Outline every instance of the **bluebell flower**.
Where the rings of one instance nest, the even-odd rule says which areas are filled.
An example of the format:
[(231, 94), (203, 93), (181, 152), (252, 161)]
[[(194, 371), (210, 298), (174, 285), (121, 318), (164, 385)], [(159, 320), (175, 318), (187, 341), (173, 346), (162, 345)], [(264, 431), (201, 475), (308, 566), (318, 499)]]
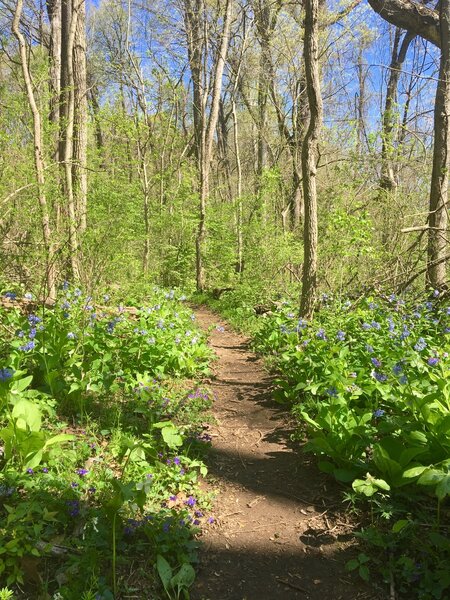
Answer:
[(4, 294), (4, 297), (11, 300), (15, 300), (17, 298), (17, 294), (9, 291)]
[(408, 383), (408, 378), (407, 380), (406, 374), (405, 376), (404, 374), (399, 377), (399, 382), (404, 385)]
[(147, 343), (150, 345), (154, 345), (156, 342), (155, 338), (153, 337), (151, 337), (147, 339)]
[(346, 337), (346, 333), (344, 331), (340, 330), (339, 330), (336, 335), (336, 338), (340, 341), (344, 341)]
[(381, 417), (385, 414), (385, 410), (382, 409), (378, 409), (373, 412), (373, 416), (376, 418), (380, 418)]
[(82, 295), (82, 291), (78, 288), (77, 287), (74, 291), (74, 296), (76, 297), (80, 297)]
[(402, 331), (401, 335), (400, 333), (400, 338), (401, 340), (405, 340), (411, 333), (409, 329), (408, 329), (406, 325), (404, 325)]
[(374, 377), (378, 382), (383, 383), (387, 381), (388, 377), (383, 373), (373, 370), (371, 373), (372, 377)]
[(286, 313), (288, 314), (286, 315), (288, 319), (293, 319), (295, 316), (295, 314), (291, 312), (288, 312), (290, 313)]
[(333, 387), (327, 389), (325, 393), (329, 396), (332, 397), (337, 397), (338, 395), (338, 393), (336, 387), (333, 386)]
[(32, 300), (33, 298), (33, 294), (31, 293), (25, 293), (24, 296), (24, 298), (28, 300)]
[(31, 314), (28, 317), (28, 321), (30, 325), (31, 326), (35, 326), (42, 321), (41, 320), (37, 315)]
[(370, 310), (373, 310), (379, 307), (378, 306), (376, 303), (372, 302), (371, 301), (368, 305), (368, 306)]
[(188, 498), (185, 502), (186, 505), (192, 507), (196, 504), (196, 500), (192, 495), (188, 497)]
[(297, 331), (305, 329), (308, 325), (307, 321), (301, 318), (298, 321), (297, 327)]
[(374, 348), (370, 345), (368, 344), (367, 343), (365, 347), (367, 352), (372, 353), (374, 352)]
[(29, 335), (29, 339), (34, 339), (36, 335), (37, 331), (34, 327), (30, 329)]
[(6, 381), (12, 378), (13, 376), (15, 371), (13, 369), (5, 367), (6, 368), (0, 368), (0, 381)]
[(325, 332), (323, 328), (320, 328), (316, 334), (316, 338), (323, 340), (326, 340), (327, 338)]
[(423, 350), (427, 347), (427, 344), (424, 338), (420, 337), (417, 342), (414, 346), (414, 349), (419, 352)]
[(388, 297), (388, 301), (390, 302), (394, 302), (396, 300), (397, 296), (393, 293)]
[(68, 281), (64, 281), (62, 287), (64, 291), (67, 291), (69, 287), (69, 283)]
[(377, 358), (373, 357), (372, 356), (371, 361), (373, 365), (374, 366), (378, 368), (381, 367), (381, 363)]
[(441, 294), (440, 293), (438, 289), (435, 289), (433, 292), (433, 296), (436, 297), (437, 297)]
[(26, 344), (19, 347), (19, 350), (27, 352), (33, 350), (35, 347), (35, 343), (33, 340), (26, 343)]
[(373, 321), (371, 322), (371, 326), (374, 330), (375, 329), (379, 330), (381, 327), (380, 323), (376, 322), (378, 321)]
[(394, 320), (390, 317), (388, 319), (388, 328), (390, 332), (393, 332), (395, 329), (395, 324)]
[(392, 370), (395, 375), (400, 375), (401, 372), (402, 374), (403, 369), (402, 365), (400, 363), (396, 363), (392, 368)]
[(432, 302), (428, 301), (424, 303), (424, 306), (429, 310), (431, 310), (433, 306)]
[(365, 330), (369, 330), (371, 329), (371, 325), (368, 323), (364, 322), (362, 325), (362, 329)]
[(435, 357), (430, 357), (427, 361), (428, 365), (431, 366), (436, 366), (439, 362), (439, 358)]

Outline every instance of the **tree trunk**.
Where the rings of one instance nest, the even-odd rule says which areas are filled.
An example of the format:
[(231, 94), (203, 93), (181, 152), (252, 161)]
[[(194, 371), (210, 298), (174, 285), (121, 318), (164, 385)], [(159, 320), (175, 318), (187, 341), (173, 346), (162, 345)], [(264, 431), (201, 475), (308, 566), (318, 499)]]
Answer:
[(80, 236), (85, 232), (87, 224), (87, 123), (88, 116), (87, 97), (86, 50), (86, 21), (85, 0), (81, 0), (79, 4), (73, 51), (74, 106), (73, 164), (72, 169), (74, 193), (74, 199)]
[(446, 284), (446, 249), (447, 245), (446, 234), (448, 222), (448, 176), (450, 143), (449, 128), (450, 106), (450, 0), (440, 0), (440, 28), (441, 52), (439, 76), (436, 95), (434, 117), (434, 137), (433, 164), (429, 206), (429, 221), (427, 269), (426, 278), (427, 283), (431, 288), (441, 290)]
[(73, 57), (73, 51), (78, 15), (79, 5), (85, 0), (75, 0), (69, 12), (67, 9), (67, 2), (63, 0), (63, 22), (70, 14), (70, 19), (67, 39), (63, 38), (62, 46), (64, 50), (62, 63), (65, 83), (68, 83), (64, 91), (65, 95), (65, 105), (64, 150), (64, 159), (65, 191), (67, 200), (69, 242), (71, 273), (72, 277), (75, 281), (80, 280), (78, 234), (78, 224), (77, 213), (75, 207), (75, 200), (72, 170), (73, 154), (74, 132), (75, 103)]
[(55, 252), (52, 237), (48, 207), (45, 191), (45, 168), (43, 158), (43, 142), (42, 135), (41, 116), (36, 101), (33, 90), (33, 85), (29, 69), (27, 55), (27, 49), (25, 39), (20, 30), (20, 21), (23, 9), (23, 0), (17, 0), (12, 26), (12, 31), (18, 41), (21, 64), (28, 100), (32, 114), (33, 120), (34, 159), (36, 178), (38, 189), (38, 198), (40, 209), (44, 246), (46, 254), (46, 297), (51, 298), (56, 298)]
[(319, 34), (318, 20), (319, 6), (319, 0), (305, 0), (304, 56), (306, 81), (309, 109), (309, 123), (302, 147), (302, 162), (303, 190), (305, 210), (304, 237), (304, 257), (302, 279), (302, 289), (300, 305), (300, 314), (307, 318), (311, 317), (314, 309), (317, 289), (317, 265), (318, 229), (316, 179), (318, 140), (321, 129), (323, 117), (323, 105), (320, 87), (318, 40)]
[(409, 46), (415, 36), (413, 33), (407, 32), (404, 37), (400, 48), (401, 29), (396, 28), (392, 53), (386, 96), (385, 106), (382, 119), (382, 141), (380, 189), (387, 191), (394, 191), (397, 186), (393, 161), (394, 143), (394, 131), (396, 119), (397, 89), (401, 72)]

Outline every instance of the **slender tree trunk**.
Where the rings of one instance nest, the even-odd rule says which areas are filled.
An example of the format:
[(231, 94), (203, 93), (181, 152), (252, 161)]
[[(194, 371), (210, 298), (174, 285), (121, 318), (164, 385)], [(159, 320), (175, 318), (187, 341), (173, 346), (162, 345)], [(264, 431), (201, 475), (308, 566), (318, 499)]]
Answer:
[(240, 155), (239, 136), (238, 121), (236, 107), (235, 94), (233, 94), (232, 101), (233, 132), (236, 167), (237, 174), (236, 191), (236, 217), (237, 251), (236, 272), (242, 274), (244, 269), (243, 256), (243, 233), (242, 229), (243, 221), (242, 190), (242, 168)]
[[(55, 127), (59, 125), (60, 113), (61, 73), (61, 0), (47, 0), (47, 11), (50, 23), (50, 79), (49, 83), (50, 89), (50, 103), (49, 120)], [(59, 162), (59, 155), (56, 140), (56, 148), (54, 156), (55, 161)], [(57, 132), (55, 140), (59, 139)]]
[(33, 85), (29, 69), (27, 55), (27, 49), (25, 39), (20, 30), (20, 21), (23, 9), (23, 0), (17, 0), (12, 27), (12, 32), (18, 41), (21, 64), (28, 100), (32, 114), (33, 123), (34, 160), (38, 193), (38, 198), (40, 209), (44, 246), (46, 254), (46, 295), (50, 298), (56, 298), (55, 253), (52, 236), (48, 206), (45, 191), (45, 168), (43, 158), (43, 142), (42, 135), (41, 116), (36, 101), (33, 90)]
[(411, 33), (407, 32), (404, 37), (400, 48), (401, 29), (396, 28), (392, 53), (386, 96), (385, 106), (382, 119), (382, 141), (380, 189), (387, 191), (395, 191), (397, 184), (393, 160), (394, 144), (394, 132), (396, 120), (396, 116), (397, 92), (399, 79), (409, 46), (415, 35)]
[(302, 289), (300, 305), (300, 314), (308, 319), (313, 313), (316, 298), (317, 284), (317, 265), (318, 229), (316, 179), (318, 140), (321, 129), (323, 117), (323, 105), (320, 87), (318, 41), (319, 33), (318, 21), (319, 7), (319, 0), (305, 0), (305, 16), (304, 49), (306, 83), (310, 116), (308, 128), (302, 145), (302, 163), (303, 189), (305, 208), (304, 239), (304, 257), (302, 279)]
[(427, 284), (433, 288), (440, 290), (446, 285), (446, 260), (448, 213), (448, 178), (450, 142), (449, 120), (450, 116), (450, 0), (441, 0), (439, 9), (440, 15), (440, 28), (441, 50), (439, 77), (436, 95), (434, 117), (434, 138), (433, 163), (429, 205), (428, 264), (426, 279)]
[(220, 46), (214, 67), (210, 112), (207, 119), (206, 112), (206, 105), (209, 91), (205, 83), (207, 50), (204, 27), (200, 17), (205, 9), (202, 3), (197, 0), (197, 14), (192, 4), (186, 0), (186, 26), (189, 56), (194, 92), (194, 123), (199, 184), (199, 222), (196, 239), (196, 283), (198, 291), (204, 291), (206, 282), (204, 260), (206, 240), (206, 210), (209, 193), (209, 180), (213, 149), (213, 141), (218, 119), (219, 107), (222, 85), (222, 80), (230, 34), (232, 11), (232, 0), (226, 0), (223, 16), (223, 26)]
[(67, 78), (66, 103), (66, 123), (64, 139), (64, 158), (65, 190), (67, 202), (69, 225), (68, 223), (71, 273), (72, 277), (76, 281), (80, 279), (79, 255), (78, 234), (78, 223), (77, 212), (75, 206), (75, 199), (72, 168), (73, 164), (74, 127), (75, 111), (74, 71), (73, 66), (73, 52), (78, 16), (79, 5), (85, 0), (75, 0), (70, 11), (70, 26), (68, 29), (68, 36), (67, 40), (63, 40), (63, 47), (65, 46), (65, 56), (67, 63), (64, 67)]
[(75, 2), (79, 1), (78, 13), (73, 50), (74, 105), (73, 165), (72, 169), (74, 192), (74, 199), (80, 235), (85, 232), (87, 225), (87, 123), (88, 116), (87, 95), (86, 48), (86, 19), (85, 0), (74, 0)]

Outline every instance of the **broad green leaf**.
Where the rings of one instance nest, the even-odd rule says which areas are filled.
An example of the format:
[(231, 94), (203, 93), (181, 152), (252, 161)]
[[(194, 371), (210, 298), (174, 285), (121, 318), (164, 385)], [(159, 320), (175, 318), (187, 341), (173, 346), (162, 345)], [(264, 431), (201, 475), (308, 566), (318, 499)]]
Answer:
[(169, 595), (170, 586), (172, 577), (172, 569), (170, 565), (165, 558), (161, 555), (157, 555), (156, 564), (157, 570), (165, 590), (168, 595)]
[(24, 430), (29, 429), (32, 431), (39, 431), (41, 426), (41, 413), (38, 407), (31, 401), (24, 399), (20, 399), (15, 405), (12, 411), (12, 415), (16, 422), (17, 427)]

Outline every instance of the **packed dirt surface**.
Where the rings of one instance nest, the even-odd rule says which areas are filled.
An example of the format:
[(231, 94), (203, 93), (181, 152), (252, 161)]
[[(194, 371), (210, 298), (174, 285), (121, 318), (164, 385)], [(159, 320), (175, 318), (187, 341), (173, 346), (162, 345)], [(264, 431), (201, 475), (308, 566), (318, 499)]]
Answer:
[(341, 491), (291, 444), (287, 412), (271, 399), (272, 382), (261, 362), (248, 349), (248, 341), (235, 333), (213, 313), (201, 306), (196, 312), (199, 325), (210, 332), (210, 344), (218, 355), (211, 386), (215, 395), (214, 412), (216, 423), (211, 427), (212, 449), (208, 459), (210, 486), (216, 493), (213, 510), (216, 523), (203, 533), (199, 573), (191, 596), (192, 600), (374, 600), (380, 597), (365, 588), (345, 571), (345, 563), (356, 554), (351, 541), (352, 525), (342, 513)]

